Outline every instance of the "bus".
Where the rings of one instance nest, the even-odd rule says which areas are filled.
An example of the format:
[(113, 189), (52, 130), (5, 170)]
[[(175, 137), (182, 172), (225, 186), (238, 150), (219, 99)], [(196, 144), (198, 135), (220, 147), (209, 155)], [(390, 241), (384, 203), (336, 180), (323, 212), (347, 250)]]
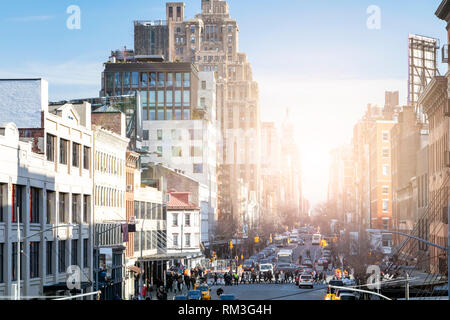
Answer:
[(312, 245), (320, 245), (321, 239), (321, 235), (319, 234), (313, 234), (312, 239)]
[(279, 251), (277, 255), (277, 262), (280, 263), (292, 263), (293, 257), (292, 258), (293, 252), (293, 251), (289, 249), (283, 249)]
[(282, 247), (287, 244), (287, 238), (284, 236), (279, 236), (279, 235), (274, 238), (273, 243), (278, 247)]

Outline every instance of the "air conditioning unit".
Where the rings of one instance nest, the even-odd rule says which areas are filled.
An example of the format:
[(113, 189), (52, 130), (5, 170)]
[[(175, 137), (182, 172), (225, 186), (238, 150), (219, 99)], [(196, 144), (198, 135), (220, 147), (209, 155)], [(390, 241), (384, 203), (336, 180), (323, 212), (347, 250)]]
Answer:
[(450, 151), (445, 151), (444, 156), (444, 163), (445, 167), (450, 167)]

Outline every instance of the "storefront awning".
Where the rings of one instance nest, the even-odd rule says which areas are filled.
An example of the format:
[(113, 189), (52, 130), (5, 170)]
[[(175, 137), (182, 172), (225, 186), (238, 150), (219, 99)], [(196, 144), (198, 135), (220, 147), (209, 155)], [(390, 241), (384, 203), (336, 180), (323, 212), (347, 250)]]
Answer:
[(138, 258), (138, 261), (163, 261), (176, 259), (189, 258), (193, 258), (202, 257), (204, 253), (200, 252), (181, 252), (177, 253), (159, 254), (158, 254), (150, 256), (145, 256), (141, 258)]

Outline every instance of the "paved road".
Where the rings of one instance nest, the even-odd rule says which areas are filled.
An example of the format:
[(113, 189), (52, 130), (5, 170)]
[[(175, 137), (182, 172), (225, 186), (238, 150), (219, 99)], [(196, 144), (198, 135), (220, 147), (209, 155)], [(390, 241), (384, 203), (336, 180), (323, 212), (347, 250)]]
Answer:
[[(293, 283), (277, 284), (262, 284), (242, 284), (230, 286), (212, 286), (211, 289), (211, 294), (212, 300), (219, 300), (216, 291), (219, 287), (223, 289), (225, 294), (233, 294), (240, 300), (323, 300), (326, 293), (326, 284), (315, 284), (313, 289), (305, 288), (300, 288)], [(307, 257), (307, 250), (309, 250), (311, 259), (313, 262), (321, 257), (321, 248), (316, 245), (314, 247), (309, 239), (304, 246), (297, 246), (296, 244), (292, 244), (288, 247), (293, 250), (293, 257), (294, 263), (298, 263), (300, 255), (304, 261)], [(321, 272), (323, 268), (316, 266), (316, 271)], [(169, 299), (172, 299), (173, 294), (169, 292)], [(327, 275), (331, 275), (330, 271)]]
[[(234, 294), (239, 300), (323, 300), (326, 293), (326, 285), (322, 284), (316, 284), (313, 289), (305, 288), (300, 289), (299, 287), (292, 283), (288, 283), (286, 284), (241, 284), (237, 286), (221, 286), (225, 294)], [(298, 246), (294, 243), (288, 247), (293, 250), (293, 257), (294, 263), (297, 263), (301, 254), (303, 261), (307, 258), (306, 252), (309, 248), (310, 252), (310, 255), (313, 262), (321, 257), (321, 247), (311, 245), (311, 241), (306, 241), (305, 246)], [(218, 298), (216, 294), (217, 286), (212, 286), (212, 299), (217, 300)], [(322, 271), (322, 267), (316, 266), (318, 272)]]

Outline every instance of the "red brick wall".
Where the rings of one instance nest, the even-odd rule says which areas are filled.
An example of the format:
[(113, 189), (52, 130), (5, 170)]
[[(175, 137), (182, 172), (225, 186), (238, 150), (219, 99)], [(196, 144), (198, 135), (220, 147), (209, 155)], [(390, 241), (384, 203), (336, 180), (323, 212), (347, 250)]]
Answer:
[(113, 132), (120, 135), (121, 133), (121, 113), (92, 113), (91, 117), (91, 121), (92, 125), (96, 125), (101, 126), (104, 128)]

